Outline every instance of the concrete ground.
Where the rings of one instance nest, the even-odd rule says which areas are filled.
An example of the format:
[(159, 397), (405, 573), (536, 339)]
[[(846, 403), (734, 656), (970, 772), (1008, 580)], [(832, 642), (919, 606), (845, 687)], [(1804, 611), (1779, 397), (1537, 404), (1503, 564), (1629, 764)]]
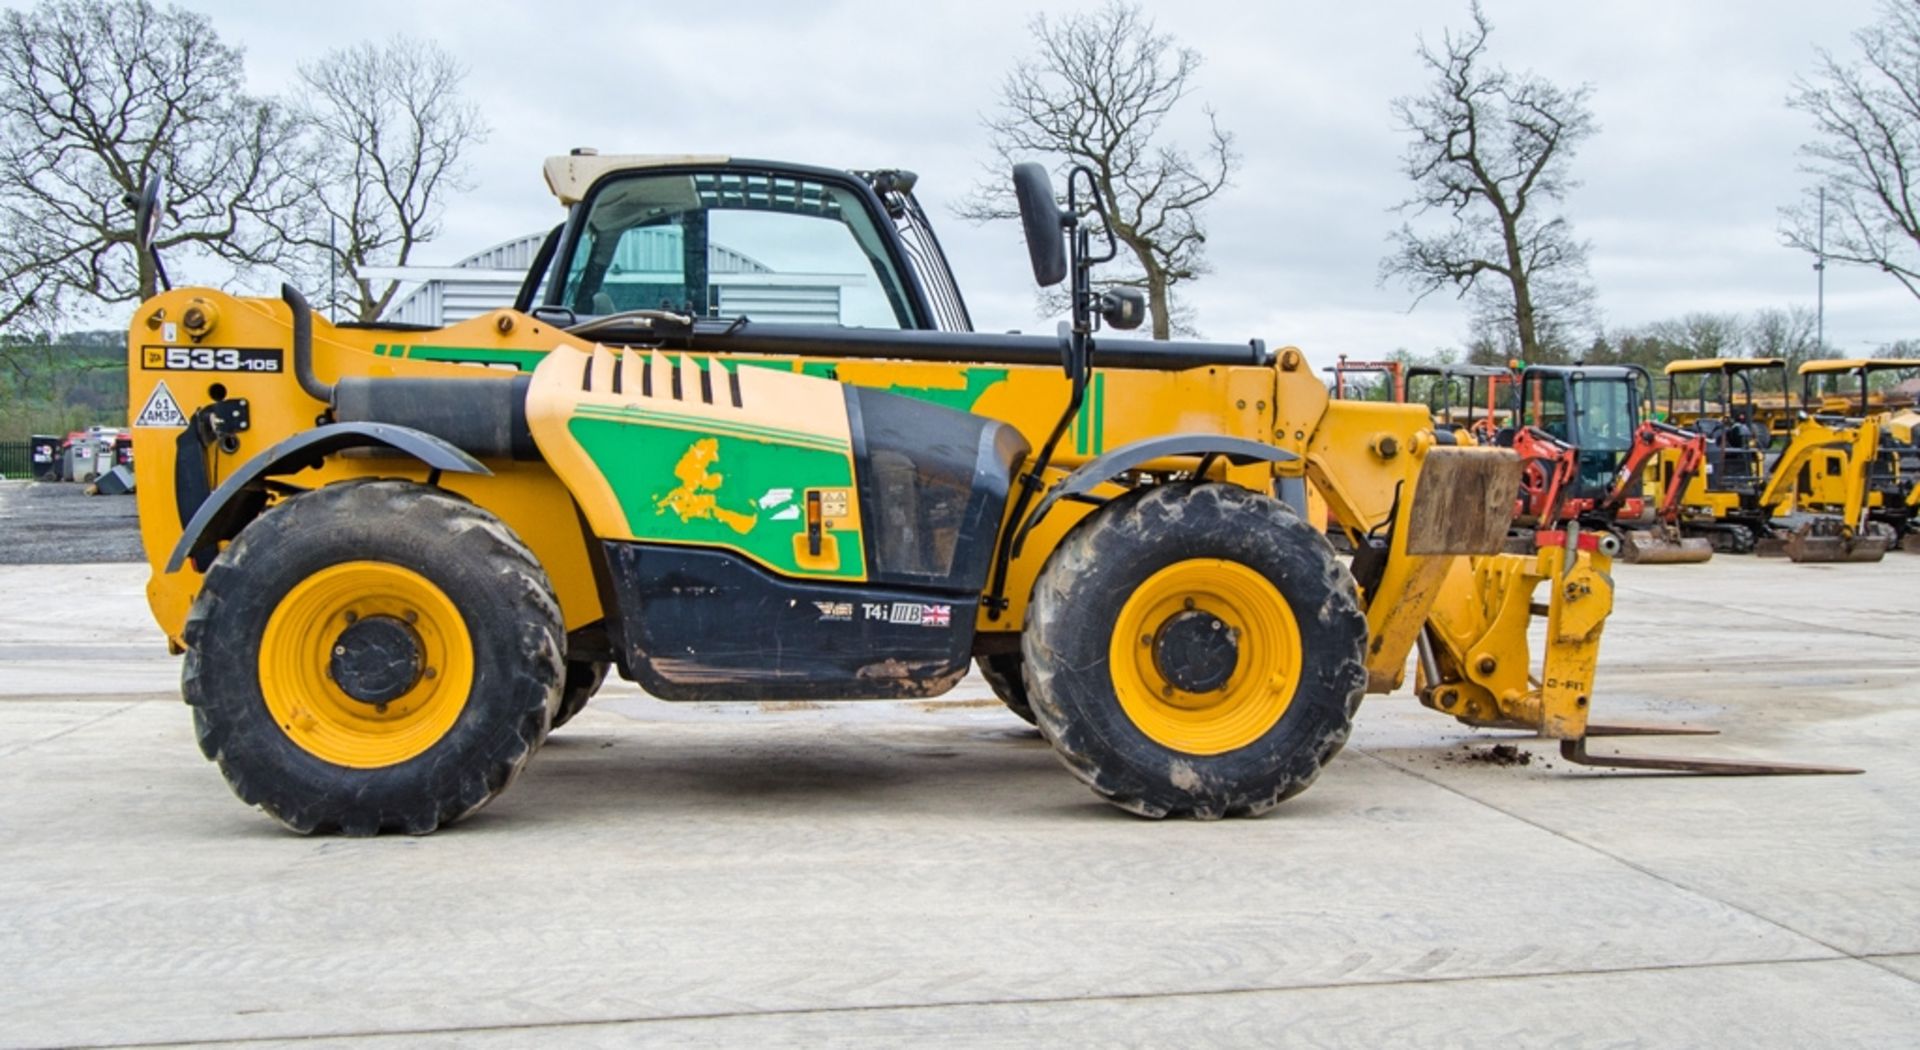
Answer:
[(1367, 701), (1354, 741), (1313, 789), (1261, 821), (1145, 823), (1096, 802), (974, 678), (949, 703), (675, 708), (615, 686), (545, 747), (522, 780), (479, 817), (429, 838), (300, 839), (239, 804), (195, 747), (173, 660), (145, 616), (143, 566), (0, 567), (0, 1045), (24, 1046), (210, 1043), (342, 1046), (1477, 1046), (1915, 1046), (1920, 983), (1920, 558), (1891, 556), (1881, 566), (1802, 566), (1722, 556), (1707, 566), (1622, 567), (1596, 703), (1598, 718), (1711, 722), (1724, 736), (1638, 743), (1637, 748), (1860, 764), (1864, 777), (1716, 779), (1574, 771), (1538, 741), (1525, 767), (1482, 760), (1496, 736), (1471, 733), (1399, 696)]

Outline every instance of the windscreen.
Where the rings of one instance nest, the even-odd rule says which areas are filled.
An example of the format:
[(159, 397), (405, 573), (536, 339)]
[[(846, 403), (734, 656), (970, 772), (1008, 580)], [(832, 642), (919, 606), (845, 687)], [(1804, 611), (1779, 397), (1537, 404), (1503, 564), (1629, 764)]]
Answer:
[(560, 303), (582, 318), (638, 309), (658, 309), (695, 316), (892, 329), (915, 327), (908, 300), (886, 243), (854, 190), (831, 182), (770, 173), (719, 171), (633, 175), (604, 185), (595, 192), (566, 264)]
[(1634, 385), (1623, 379), (1588, 379), (1576, 383), (1576, 419), (1573, 431), (1575, 441), (1583, 450), (1624, 452), (1631, 448), (1637, 416)]

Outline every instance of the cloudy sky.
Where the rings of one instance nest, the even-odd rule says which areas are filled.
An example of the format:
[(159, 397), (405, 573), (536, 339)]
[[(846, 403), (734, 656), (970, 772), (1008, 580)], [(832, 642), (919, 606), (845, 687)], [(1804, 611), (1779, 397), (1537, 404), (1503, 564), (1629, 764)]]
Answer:
[[(485, 109), (493, 135), (473, 156), (472, 190), (450, 202), (443, 234), (421, 261), (441, 264), (559, 219), (538, 172), (542, 157), (584, 144), (608, 152), (719, 152), (837, 166), (914, 169), (982, 329), (1039, 328), (1016, 227), (971, 227), (952, 217), (948, 205), (982, 175), (988, 137), (979, 123), (1009, 65), (1031, 50), (1032, 3), (739, 0), (709, 5), (572, 0), (290, 4), (187, 0), (246, 52), (248, 77), (258, 92), (285, 91), (298, 63), (359, 39), (403, 33), (433, 38), (470, 67), (469, 93)], [(1566, 84), (1590, 83), (1600, 131), (1574, 160), (1581, 183), (1566, 206), (1578, 235), (1592, 243), (1592, 269), (1607, 326), (1633, 326), (1690, 312), (1815, 305), (1811, 260), (1779, 245), (1777, 210), (1807, 184), (1795, 157), (1809, 124), (1782, 104), (1794, 76), (1811, 68), (1817, 47), (1847, 51), (1850, 31), (1873, 20), (1873, 0), (1615, 0), (1594, 4), (1486, 0), (1495, 59)], [(1300, 345), (1318, 360), (1460, 344), (1464, 312), (1443, 295), (1413, 309), (1403, 288), (1376, 286), (1376, 268), (1407, 186), (1396, 171), (1403, 140), (1393, 129), (1388, 102), (1423, 87), (1416, 42), (1467, 22), (1466, 3), (1146, 0), (1157, 25), (1206, 57), (1194, 91), (1235, 135), (1244, 165), (1208, 214), (1213, 272), (1189, 293), (1206, 337)], [(1826, 300), (1828, 341), (1848, 354), (1920, 333), (1920, 306), (1891, 280), (1866, 271), (1829, 268)]]

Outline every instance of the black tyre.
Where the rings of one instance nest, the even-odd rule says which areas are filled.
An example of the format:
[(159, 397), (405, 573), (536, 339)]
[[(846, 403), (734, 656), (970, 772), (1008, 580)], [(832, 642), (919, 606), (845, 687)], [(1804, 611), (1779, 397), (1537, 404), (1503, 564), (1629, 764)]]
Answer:
[(1019, 651), (978, 656), (975, 661), (981, 675), (996, 695), (1011, 712), (1030, 724), (1037, 724), (1024, 681), (1023, 658)]
[(1023, 641), (1028, 692), (1040, 727), (1068, 767), (1108, 801), (1139, 815), (1213, 817), (1258, 814), (1305, 789), (1344, 744), (1364, 688), (1366, 628), (1353, 580), (1322, 536), (1273, 498), (1224, 484), (1173, 484), (1119, 499), (1086, 518), (1052, 554), (1036, 582)]
[(388, 830), (425, 834), (477, 811), (510, 783), (546, 736), (563, 676), (564, 630), (552, 587), (531, 552), (492, 514), (442, 490), (404, 481), (372, 480), (337, 484), (292, 497), (249, 524), (212, 564), (185, 626), (183, 693), (194, 711), (201, 749), (218, 765), (236, 794), (296, 831), (369, 835)]
[(552, 722), (552, 729), (558, 729), (567, 723), (584, 708), (602, 685), (610, 669), (610, 663), (603, 661), (567, 660), (565, 666), (565, 673), (560, 698)]

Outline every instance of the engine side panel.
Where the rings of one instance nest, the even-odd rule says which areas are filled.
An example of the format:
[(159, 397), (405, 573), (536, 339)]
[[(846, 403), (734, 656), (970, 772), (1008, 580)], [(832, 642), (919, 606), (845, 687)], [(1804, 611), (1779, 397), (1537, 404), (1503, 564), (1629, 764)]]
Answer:
[(562, 344), (536, 367), (528, 401), (528, 422), (543, 455), (575, 494), (596, 536), (609, 540), (708, 547), (732, 551), (783, 575), (859, 582), (869, 575), (859, 499), (855, 496), (855, 450), (842, 386), (830, 380), (654, 351), (579, 350)]

